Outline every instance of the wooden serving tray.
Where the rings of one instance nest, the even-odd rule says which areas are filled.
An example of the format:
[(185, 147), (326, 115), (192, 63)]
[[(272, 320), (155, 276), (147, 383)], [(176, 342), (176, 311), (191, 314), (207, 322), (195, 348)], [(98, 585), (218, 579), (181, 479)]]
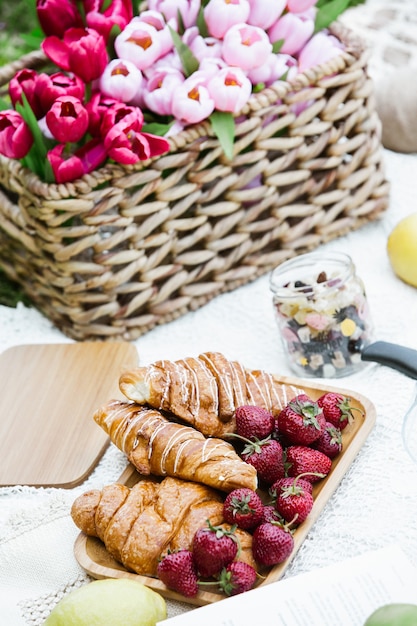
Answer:
[[(312, 399), (316, 399), (325, 392), (332, 391), (341, 393), (351, 398), (351, 406), (361, 410), (354, 411), (355, 420), (342, 431), (343, 443), (342, 452), (333, 460), (332, 469), (328, 476), (313, 486), (314, 505), (307, 520), (296, 529), (294, 535), (294, 549), (290, 557), (283, 563), (271, 568), (269, 573), (260, 584), (265, 585), (280, 579), (299, 549), (310, 530), (339, 484), (367, 438), (374, 425), (376, 418), (376, 411), (374, 406), (366, 397), (345, 389), (314, 384), (295, 378), (275, 376), (276, 380), (282, 384), (290, 386), (288, 398), (294, 397), (293, 387), (304, 390)], [(200, 606), (226, 598), (225, 594), (209, 591), (200, 591), (194, 598), (187, 598), (169, 589), (157, 578), (141, 576), (127, 570), (108, 553), (100, 540), (86, 535), (82, 531), (77, 537), (74, 548), (75, 557), (82, 568), (94, 578), (133, 578), (153, 589), (165, 597)], [(130, 463), (117, 481), (131, 487), (142, 478)]]

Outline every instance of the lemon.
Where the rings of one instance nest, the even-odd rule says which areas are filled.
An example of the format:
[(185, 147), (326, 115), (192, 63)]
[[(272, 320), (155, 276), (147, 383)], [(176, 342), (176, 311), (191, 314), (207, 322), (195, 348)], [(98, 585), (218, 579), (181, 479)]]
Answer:
[(370, 615), (366, 621), (364, 626), (415, 626), (417, 622), (417, 606), (415, 605), (403, 603), (391, 603), (383, 606), (379, 608)]
[(417, 213), (412, 213), (397, 224), (390, 233), (387, 243), (387, 253), (393, 270), (397, 276), (410, 285), (417, 287)]
[(159, 621), (166, 619), (166, 603), (162, 596), (144, 585), (132, 579), (105, 579), (94, 581), (77, 589), (66, 596), (55, 606), (43, 626), (154, 626)]

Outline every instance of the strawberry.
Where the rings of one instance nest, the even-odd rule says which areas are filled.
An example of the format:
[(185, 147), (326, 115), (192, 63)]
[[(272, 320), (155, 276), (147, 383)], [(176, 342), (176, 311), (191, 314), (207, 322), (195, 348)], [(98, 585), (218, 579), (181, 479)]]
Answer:
[(265, 505), (263, 509), (263, 511), (261, 523), (270, 522), (276, 522), (285, 523), (285, 521), (273, 505)]
[(306, 474), (304, 478), (312, 483), (316, 482), (325, 476), (330, 472), (332, 464), (332, 460), (326, 455), (318, 450), (305, 446), (289, 446), (286, 450), (286, 458), (287, 472), (288, 476), (296, 477), (300, 474)]
[(241, 454), (242, 459), (246, 462), (254, 466), (257, 471), (259, 480), (267, 485), (270, 485), (285, 474), (283, 448), (277, 440), (269, 438), (261, 440), (248, 441)]
[(242, 561), (234, 561), (223, 569), (219, 577), (219, 585), (226, 595), (231, 596), (239, 594), (252, 589), (256, 581), (257, 575), (256, 570), (250, 565)]
[(242, 529), (249, 529), (255, 527), (260, 521), (262, 517), (263, 505), (262, 500), (256, 492), (248, 488), (238, 488), (228, 494), (224, 502), (223, 509), (223, 513), (225, 521), (231, 524), (235, 524)]
[(312, 445), (312, 447), (322, 452), (332, 459), (340, 453), (342, 449), (342, 436), (341, 429), (335, 426), (331, 422), (327, 422), (324, 430), (320, 436)]
[(157, 574), (159, 578), (168, 588), (177, 592), (187, 597), (192, 597), (196, 595), (198, 591), (198, 579), (192, 552), (184, 549), (178, 551), (166, 554), (158, 564), (157, 570)]
[(277, 420), (277, 427), (279, 435), (284, 437), (291, 445), (309, 445), (319, 437), (325, 425), (325, 419), (322, 410), (318, 404), (312, 400), (305, 394), (300, 394), (291, 400), (278, 415)]
[(307, 491), (312, 495), (313, 487), (312, 483), (299, 476), (293, 477), (288, 476), (277, 480), (269, 489), (269, 493), (274, 500), (276, 499), (278, 493), (283, 489), (293, 486), (295, 481), (297, 481), (297, 484)]
[(313, 507), (313, 497), (309, 489), (305, 489), (299, 482), (309, 482), (302, 479), (295, 478), (292, 485), (282, 486), (277, 489), (275, 505), (276, 509), (288, 523), (300, 524), (307, 518)]
[(211, 577), (219, 574), (224, 567), (234, 560), (238, 551), (238, 541), (235, 534), (236, 526), (229, 527), (217, 526), (213, 526), (207, 519), (207, 526), (199, 529), (195, 534), (193, 540), (192, 550), (196, 567), (199, 574), (204, 577)]
[(267, 522), (258, 526), (255, 530), (253, 536), (252, 552), (255, 559), (260, 565), (271, 566), (281, 563), (289, 557), (294, 547), (294, 540), (292, 535), (288, 528), (278, 523)]
[[(354, 417), (352, 412), (354, 409), (350, 403), (350, 398), (340, 393), (334, 392), (328, 392), (320, 396), (317, 402), (322, 409), (326, 420), (342, 430), (353, 421)], [(359, 408), (357, 410), (361, 412)]]
[(235, 413), (236, 425), (236, 430), (237, 434), (248, 439), (263, 439), (271, 435), (274, 428), (274, 417), (265, 408), (251, 405), (245, 405), (237, 408)]

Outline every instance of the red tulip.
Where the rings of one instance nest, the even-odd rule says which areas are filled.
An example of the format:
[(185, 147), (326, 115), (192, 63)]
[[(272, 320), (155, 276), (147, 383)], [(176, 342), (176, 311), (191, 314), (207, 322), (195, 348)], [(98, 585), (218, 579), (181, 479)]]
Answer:
[(43, 50), (50, 60), (63, 70), (72, 72), (80, 78), (87, 84), (100, 77), (108, 62), (108, 56), (106, 48), (106, 43), (103, 37), (93, 29), (71, 28), (65, 34), (62, 40), (55, 36), (47, 37), (41, 44)]
[(4, 110), (0, 112), (0, 154), (13, 159), (20, 159), (26, 156), (33, 144), (33, 137), (28, 126), (20, 114), (13, 110)]
[(46, 35), (54, 35), (61, 38), (69, 28), (76, 27), (83, 27), (82, 19), (77, 9), (76, 2), (71, 0), (37, 0), (36, 4), (37, 16), (42, 29)]
[(145, 133), (140, 132), (143, 124), (143, 116), (140, 110), (136, 107), (125, 106), (121, 104), (110, 109), (105, 115), (103, 119), (102, 130), (105, 146), (109, 157), (122, 164), (133, 164), (141, 160), (146, 160), (154, 156), (157, 156), (169, 150), (170, 144), (166, 139)]
[(81, 160), (72, 153), (67, 159), (63, 153), (65, 148), (65, 144), (59, 144), (47, 153), (48, 159), (51, 165), (56, 183), (62, 183), (69, 182), (81, 177), (84, 173), (84, 169)]
[(71, 96), (60, 96), (53, 104), (51, 108), (46, 115), (46, 123), (51, 133), (59, 142), (66, 143), (78, 142), (86, 133), (88, 126), (89, 120), (87, 111), (79, 99)]
[[(106, 3), (102, 0), (98, 2), (97, 0), (86, 0), (85, 5), (87, 26), (99, 32), (104, 38), (107, 41), (114, 26), (118, 26), (121, 32), (133, 17), (132, 0), (113, 0), (109, 3)], [(104, 11), (102, 9), (103, 4), (108, 4)]]
[(85, 85), (81, 79), (74, 75), (69, 75), (63, 72), (57, 72), (50, 75), (43, 73), (39, 75), (36, 84), (36, 94), (42, 110), (43, 116), (50, 109), (54, 101), (59, 97), (68, 95), (83, 100), (85, 93)]
[(119, 103), (117, 100), (106, 96), (101, 92), (96, 92), (86, 104), (85, 106), (89, 115), (89, 124), (88, 131), (91, 136), (100, 136), (100, 129), (103, 117), (108, 109)]
[(13, 105), (14, 107), (18, 101), (22, 105), (22, 94), (25, 94), (29, 104), (36, 117), (39, 119), (43, 114), (37, 93), (37, 85), (39, 77), (35, 70), (29, 69), (24, 69), (19, 71), (18, 71), (10, 81), (8, 91)]
[(77, 151), (68, 155), (65, 152), (65, 146), (61, 143), (48, 152), (48, 158), (54, 174), (55, 180), (59, 184), (73, 181), (94, 170), (102, 164), (107, 157), (107, 153), (102, 142), (98, 140), (92, 140)]
[(139, 107), (131, 106), (119, 101), (113, 106), (109, 107), (107, 111), (104, 114), (101, 129), (101, 134), (103, 137), (115, 126), (121, 124), (126, 126), (134, 124), (135, 130), (140, 131), (143, 125), (144, 119), (142, 111)]

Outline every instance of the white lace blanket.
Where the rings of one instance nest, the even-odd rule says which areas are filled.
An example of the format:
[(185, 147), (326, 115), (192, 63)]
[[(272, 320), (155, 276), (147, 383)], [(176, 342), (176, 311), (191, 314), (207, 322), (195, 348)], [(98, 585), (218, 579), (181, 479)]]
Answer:
[[(377, 411), (376, 425), (345, 477), (309, 534), (285, 576), (293, 576), (393, 542), (400, 544), (413, 562), (417, 566), (417, 467), (404, 450), (401, 435), (403, 417), (415, 394), (415, 381), (393, 370), (371, 364), (365, 373), (328, 383), (364, 394), (375, 404)], [(78, 532), (71, 520), (69, 512), (72, 502), (80, 492), (93, 487), (100, 487), (117, 479), (126, 465), (123, 455), (111, 445), (96, 469), (82, 485), (74, 489), (39, 489), (22, 486), (0, 489), (0, 626), (39, 626), (62, 595), (90, 580), (78, 565), (73, 554), (73, 545)], [(141, 363), (146, 364), (160, 358), (173, 359), (196, 355), (206, 350), (218, 350), (250, 367), (263, 369), (283, 375), (291, 375), (284, 360), (274, 321), (267, 275), (251, 284), (219, 297), (198, 311), (152, 331), (135, 342)], [(347, 252), (351, 255), (365, 284), (378, 339), (396, 342), (417, 349), (417, 289), (403, 283), (393, 275), (386, 253), (386, 240), (391, 229), (402, 217), (417, 210), (417, 155), (403, 155), (385, 151), (386, 172), (392, 186), (390, 208), (382, 219), (323, 247)], [(37, 311), (20, 305), (15, 309), (0, 307), (0, 352), (16, 345), (30, 343), (59, 343), (68, 340)], [(168, 601), (169, 616), (191, 608), (187, 605)]]
[[(402, 420), (415, 392), (415, 381), (387, 367), (371, 365), (365, 374), (339, 379), (336, 385), (365, 394), (377, 407), (376, 426), (339, 487), (308, 536), (286, 575), (292, 576), (392, 542), (399, 543), (417, 566), (417, 465), (413, 464), (404, 450), (401, 437)], [(40, 625), (51, 608), (64, 594), (89, 580), (74, 558), (73, 546), (77, 533), (69, 514), (71, 503), (82, 490), (101, 486), (118, 478), (125, 466), (124, 456), (111, 446), (92, 475), (79, 487), (69, 490), (16, 487), (0, 489), (0, 626)], [(195, 355), (206, 350), (218, 350), (250, 367), (291, 375), (284, 361), (273, 317), (267, 276), (253, 283), (216, 299), (205, 307), (170, 324), (157, 328), (136, 342), (141, 363), (146, 364), (160, 358), (178, 358)], [(391, 271), (385, 249), (387, 234), (399, 219), (417, 209), (417, 157), (386, 152), (387, 175), (392, 184), (392, 205), (382, 220), (327, 245), (327, 249), (338, 249), (351, 254), (365, 283), (378, 339), (397, 342), (417, 349), (417, 290), (399, 281)], [(16, 310), (0, 306), (0, 350), (24, 343), (55, 343), (68, 340), (35, 310), (19, 306)], [(168, 602), (170, 615), (187, 609), (186, 605)]]

